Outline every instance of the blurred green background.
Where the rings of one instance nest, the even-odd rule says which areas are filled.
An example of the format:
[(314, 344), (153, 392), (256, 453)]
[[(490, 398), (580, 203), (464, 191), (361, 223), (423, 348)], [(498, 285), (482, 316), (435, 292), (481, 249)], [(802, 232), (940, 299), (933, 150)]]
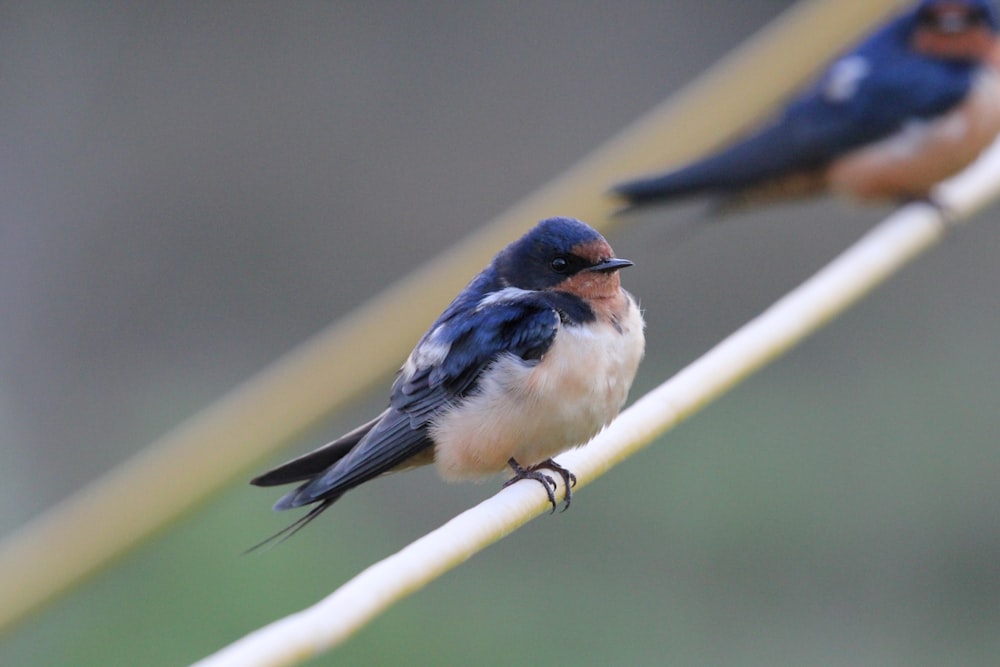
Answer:
[[(0, 533), (8, 532), (107, 470), (289, 349), (554, 176), (693, 77), (791, 3), (762, 0), (742, 3), (664, 2), (496, 4), (424, 3), (0, 4), (0, 322)], [(999, 208), (994, 207), (801, 347), (579, 494), (570, 513), (541, 518), (400, 604), (337, 651), (309, 664), (995, 665), (1000, 654), (1000, 371)], [(312, 603), (364, 568), (495, 491), (499, 484), (447, 485), (423, 470), (365, 485), (285, 545), (243, 557), (240, 552), (294, 518), (269, 512), (277, 492), (237, 485), (0, 638), (0, 665), (174, 665), (193, 661), (269, 621)], [(637, 263), (623, 278), (646, 308), (648, 351), (633, 397), (659, 383), (820, 267), (888, 212), (820, 200), (736, 215), (679, 246), (672, 230), (701, 216), (700, 206), (685, 204), (639, 216), (608, 234), (618, 254)], [(383, 407), (382, 392), (338, 415), (273, 461), (327, 440)]]

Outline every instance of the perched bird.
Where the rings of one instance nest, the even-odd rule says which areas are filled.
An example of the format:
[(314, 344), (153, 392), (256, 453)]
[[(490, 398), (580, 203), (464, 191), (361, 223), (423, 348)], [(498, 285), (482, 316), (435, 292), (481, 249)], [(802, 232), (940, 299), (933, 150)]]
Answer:
[(969, 165), (1000, 131), (1000, 50), (997, 46), (998, 18), (991, 0), (925, 0), (900, 15), (828, 67), (816, 82), (794, 99), (768, 124), (719, 152), (664, 174), (619, 184), (611, 190), (629, 209), (692, 195), (711, 195), (722, 208), (814, 195), (828, 190), (860, 200), (931, 200), (932, 186)]
[(619, 270), (633, 263), (617, 257), (601, 234), (578, 220), (551, 217), (497, 254), (489, 266), (474, 278), (425, 333), (407, 359), (393, 385), (388, 408), (377, 417), (328, 444), (256, 477), (250, 483), (261, 486), (303, 482), (276, 502), (277, 511), (312, 504), (313, 509), (278, 535), (300, 529), (350, 489), (383, 474), (431, 463), (446, 481), (480, 478), (511, 468), (515, 475), (507, 484), (526, 477), (542, 483), (555, 511), (555, 480), (540, 470), (548, 469), (565, 479), (567, 508), (575, 476), (550, 458), (563, 451), (586, 442), (614, 418), (625, 401), (644, 350), (643, 320), (635, 299), (620, 286)]

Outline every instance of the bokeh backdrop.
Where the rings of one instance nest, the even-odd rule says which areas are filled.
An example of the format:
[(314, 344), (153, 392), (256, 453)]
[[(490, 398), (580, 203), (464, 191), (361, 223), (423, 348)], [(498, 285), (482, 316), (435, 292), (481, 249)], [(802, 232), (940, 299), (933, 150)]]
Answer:
[[(674, 1), (602, 3), (0, 3), (0, 532), (7, 533), (124, 459), (268, 363), (544, 183), (692, 78), (791, 4), (777, 0), (717, 3)], [(541, 518), (397, 606), (336, 652), (309, 664), (994, 665), (1000, 652), (1000, 350), (1000, 208), (993, 207), (811, 340), (576, 496), (571, 512)], [(0, 665), (183, 665), (326, 594), (355, 573), (491, 493), (500, 484), (446, 485), (424, 470), (367, 484), (290, 541), (263, 553), (240, 554), (292, 518), (269, 512), (277, 493), (237, 484), (0, 638)], [(637, 216), (608, 234), (618, 254), (636, 261), (623, 278), (647, 310), (648, 354), (632, 396), (661, 382), (824, 264), (889, 211), (822, 200), (730, 216), (679, 244), (675, 230), (703, 215), (698, 205), (684, 204)], [(384, 393), (378, 391), (242, 477), (330, 438), (382, 408)]]

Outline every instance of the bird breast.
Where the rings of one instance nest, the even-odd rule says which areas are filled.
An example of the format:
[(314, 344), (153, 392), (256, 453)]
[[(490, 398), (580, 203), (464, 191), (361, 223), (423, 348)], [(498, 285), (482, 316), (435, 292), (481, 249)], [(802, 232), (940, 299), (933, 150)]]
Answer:
[(960, 105), (940, 118), (922, 122), (912, 122), (894, 135), (871, 145), (854, 150), (832, 164), (827, 175), (830, 189), (864, 200), (926, 198), (934, 185), (965, 168), (993, 141), (1000, 129), (1000, 74), (992, 67), (983, 67), (970, 93)]
[(483, 374), (477, 391), (436, 418), (430, 430), (435, 446), (435, 463), (442, 477), (449, 480), (481, 478), (501, 471), (511, 457), (523, 465), (532, 465), (589, 440), (615, 417), (624, 403), (644, 350), (643, 321), (638, 307), (628, 294), (622, 290), (623, 307), (618, 318), (603, 318), (584, 324), (562, 324), (551, 346), (539, 361), (530, 363), (510, 354), (501, 356)]

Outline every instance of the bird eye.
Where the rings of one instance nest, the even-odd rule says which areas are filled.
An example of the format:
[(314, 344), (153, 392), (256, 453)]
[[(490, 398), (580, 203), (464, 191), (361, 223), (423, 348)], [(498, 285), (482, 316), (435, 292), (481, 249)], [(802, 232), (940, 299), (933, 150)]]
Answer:
[(558, 256), (551, 260), (550, 266), (554, 272), (559, 273), (563, 273), (569, 268), (569, 263), (566, 257)]

